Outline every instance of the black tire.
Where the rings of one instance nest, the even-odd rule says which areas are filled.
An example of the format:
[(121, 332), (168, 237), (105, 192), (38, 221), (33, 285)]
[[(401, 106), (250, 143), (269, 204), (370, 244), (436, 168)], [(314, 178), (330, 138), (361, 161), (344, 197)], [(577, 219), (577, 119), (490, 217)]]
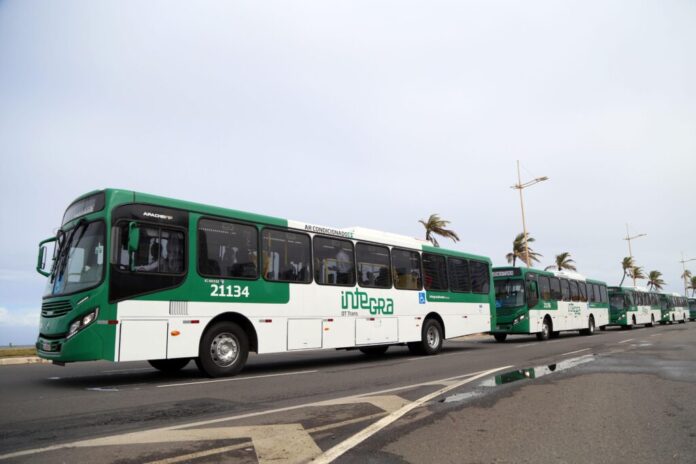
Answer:
[(537, 339), (540, 340), (547, 340), (550, 338), (552, 330), (552, 324), (548, 317), (545, 317), (542, 323), (542, 330), (536, 334)]
[(190, 358), (178, 358), (174, 359), (170, 359), (150, 360), (147, 362), (154, 368), (162, 372), (167, 373), (172, 373), (177, 372), (184, 368), (190, 361)]
[(589, 336), (593, 335), (595, 331), (595, 325), (593, 316), (589, 316), (591, 317), (588, 320), (588, 328), (586, 329), (582, 329), (580, 332), (582, 335)]
[(443, 342), (443, 332), (441, 324), (436, 320), (431, 318), (426, 320), (422, 328), (421, 342), (409, 343), (408, 346), (410, 351), (415, 354), (428, 355), (433, 355), (438, 353), (441, 351)]
[(645, 327), (654, 327), (655, 322), (654, 315), (651, 315), (651, 322), (646, 324), (645, 323)]
[(664, 325), (667, 323), (664, 321), (660, 321), (659, 323), (660, 325)]
[(507, 335), (506, 333), (496, 333), (494, 334), (493, 334), (496, 341), (500, 343), (505, 342)]
[(247, 333), (238, 324), (228, 321), (221, 321), (208, 328), (201, 339), (199, 347), (199, 356), (196, 360), (196, 365), (203, 374), (210, 377), (230, 376), (239, 373), (243, 368), (249, 355), (249, 345)]
[(620, 327), (622, 328), (620, 329), (625, 330), (631, 330), (633, 329), (633, 325), (628, 324)]
[(552, 339), (556, 339), (560, 337), (560, 331), (552, 331), (550, 335), (551, 340)]
[(362, 353), (371, 356), (377, 356), (384, 355), (387, 351), (390, 345), (380, 345), (376, 346), (371, 346), (358, 348)]
[(600, 330), (602, 331), (606, 331), (607, 329), (607, 327), (605, 326), (600, 326)]

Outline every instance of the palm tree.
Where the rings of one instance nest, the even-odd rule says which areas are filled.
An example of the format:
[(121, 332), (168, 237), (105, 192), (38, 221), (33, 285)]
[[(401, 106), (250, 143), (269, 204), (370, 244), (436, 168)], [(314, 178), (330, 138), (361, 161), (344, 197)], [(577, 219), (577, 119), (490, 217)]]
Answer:
[(692, 273), (690, 270), (686, 269), (685, 269), (683, 275), (682, 273), (681, 278), (687, 285), (687, 287), (692, 278)]
[(451, 222), (440, 218), (438, 214), (431, 214), (427, 221), (419, 220), (420, 223), (425, 227), (426, 233), (425, 239), (431, 242), (435, 247), (439, 247), (439, 244), (434, 235), (452, 239), (455, 242), (459, 241), (458, 235), (452, 230), (445, 228)]
[(570, 258), (570, 252), (564, 252), (555, 256), (555, 264), (546, 267), (545, 270), (550, 270), (548, 269), (556, 268), (560, 271), (565, 270), (577, 271), (577, 267), (573, 264), (574, 260)]
[(661, 290), (666, 283), (662, 278), (662, 272), (655, 270), (649, 272), (648, 277), (648, 285), (651, 290)]
[(527, 233), (527, 247), (529, 251), (529, 259), (525, 259), (525, 252), (524, 233), (519, 233), (515, 238), (513, 242), (513, 248), (512, 252), (506, 255), (507, 262), (512, 264), (514, 268), (516, 265), (516, 260), (519, 259), (527, 264), (530, 267), (533, 261), (539, 262), (539, 259), (542, 255), (533, 251), (533, 249), (528, 245), (536, 240)]
[(623, 276), (619, 285), (619, 287), (621, 287), (623, 283), (625, 278), (629, 275), (629, 271), (635, 266), (635, 263), (632, 257), (625, 257), (622, 261)]
[(690, 282), (690, 287), (692, 290), (692, 297), (696, 296), (696, 276), (692, 276)]
[(636, 280), (645, 279), (646, 277), (643, 271), (643, 267), (639, 266), (633, 266), (629, 271), (629, 277), (631, 277), (634, 281), (635, 282)]

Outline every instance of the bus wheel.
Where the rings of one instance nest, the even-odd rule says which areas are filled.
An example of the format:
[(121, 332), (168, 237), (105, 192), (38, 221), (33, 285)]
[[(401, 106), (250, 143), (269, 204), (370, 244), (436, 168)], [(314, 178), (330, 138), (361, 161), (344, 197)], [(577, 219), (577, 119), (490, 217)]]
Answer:
[(506, 341), (507, 335), (506, 333), (496, 333), (494, 334), (493, 334), (496, 341), (501, 343)]
[(541, 331), (536, 334), (537, 339), (540, 340), (545, 340), (549, 339), (552, 329), (551, 323), (548, 317), (543, 320), (542, 324)]
[(201, 340), (199, 348), (199, 356), (196, 360), (196, 364), (201, 372), (210, 377), (216, 377), (234, 375), (241, 371), (245, 364), (249, 353), (249, 346), (248, 337), (245, 331), (235, 323), (227, 321), (223, 321), (215, 324), (206, 330)]
[(389, 347), (389, 345), (380, 345), (376, 346), (372, 346), (359, 348), (360, 351), (364, 354), (372, 356), (377, 356), (385, 354)]
[(606, 331), (607, 329), (607, 327), (605, 326), (600, 326), (600, 330), (602, 331)]
[(588, 327), (587, 329), (583, 329), (579, 332), (583, 335), (589, 336), (594, 334), (595, 330), (595, 326), (594, 319), (591, 315), (588, 321)]
[(173, 373), (178, 371), (182, 369), (189, 363), (190, 359), (188, 358), (177, 358), (175, 359), (171, 359), (149, 360), (148, 363), (154, 368), (162, 372), (169, 373)]
[(408, 344), (409, 350), (413, 353), (427, 355), (433, 355), (440, 352), (443, 344), (442, 329), (440, 323), (436, 320), (431, 318), (426, 320), (422, 329), (422, 338), (420, 342), (410, 343)]
[(653, 327), (655, 322), (655, 320), (654, 315), (651, 315), (651, 322), (644, 325), (647, 327)]
[(560, 331), (552, 331), (550, 334), (550, 338), (553, 339), (559, 338), (560, 336)]

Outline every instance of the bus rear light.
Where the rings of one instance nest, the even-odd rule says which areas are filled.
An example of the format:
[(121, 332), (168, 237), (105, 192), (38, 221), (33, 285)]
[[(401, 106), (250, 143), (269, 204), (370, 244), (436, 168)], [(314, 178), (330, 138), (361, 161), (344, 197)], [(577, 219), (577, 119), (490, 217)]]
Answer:
[(184, 320), (183, 323), (186, 324), (197, 324), (201, 322), (198, 320)]
[(260, 319), (259, 322), (262, 323), (272, 323), (272, 319)]

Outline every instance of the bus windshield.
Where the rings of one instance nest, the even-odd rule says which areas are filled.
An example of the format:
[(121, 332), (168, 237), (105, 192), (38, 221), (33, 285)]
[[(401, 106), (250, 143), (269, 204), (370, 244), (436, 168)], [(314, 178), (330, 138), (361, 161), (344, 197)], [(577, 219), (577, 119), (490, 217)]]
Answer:
[(44, 296), (53, 296), (71, 293), (93, 287), (101, 281), (103, 275), (105, 242), (104, 223), (100, 221), (89, 223), (83, 222), (68, 231), (63, 232), (56, 249), (55, 260), (51, 275), (47, 283)]
[(623, 294), (614, 294), (610, 296), (610, 309), (613, 310), (624, 310), (625, 308), (625, 299)]
[(495, 288), (496, 308), (502, 309), (509, 308), (517, 308), (525, 305), (524, 285), (524, 281), (520, 279), (508, 280), (499, 280), (495, 281)]

